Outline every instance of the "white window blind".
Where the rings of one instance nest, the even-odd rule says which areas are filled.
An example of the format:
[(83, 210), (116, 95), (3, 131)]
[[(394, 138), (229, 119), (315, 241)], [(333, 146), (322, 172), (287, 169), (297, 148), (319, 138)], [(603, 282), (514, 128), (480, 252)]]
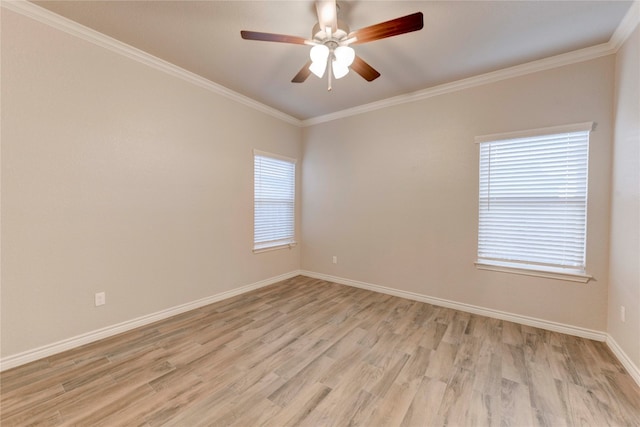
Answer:
[(294, 244), (295, 206), (295, 160), (254, 151), (254, 250), (258, 250)]
[(536, 135), (519, 136), (515, 138), (480, 141), (479, 229), (478, 244), (478, 262), (532, 269), (585, 272), (588, 154), (590, 123), (567, 126), (571, 131), (564, 132), (554, 127), (555, 133), (542, 132)]

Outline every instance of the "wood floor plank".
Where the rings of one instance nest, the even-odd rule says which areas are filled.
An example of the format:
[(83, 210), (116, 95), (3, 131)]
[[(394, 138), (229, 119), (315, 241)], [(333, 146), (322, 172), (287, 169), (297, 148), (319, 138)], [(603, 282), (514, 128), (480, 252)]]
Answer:
[(5, 426), (22, 426), (32, 424), (39, 424), (39, 420), (49, 418), (53, 413), (58, 414), (58, 417), (61, 421), (60, 410), (65, 407), (72, 404), (80, 410), (86, 410), (95, 396), (104, 393), (109, 393), (122, 386), (117, 383), (109, 376), (105, 376), (87, 386), (91, 388), (80, 387), (68, 392), (58, 395), (54, 398), (47, 399), (35, 406), (22, 406), (19, 411), (13, 412), (5, 411), (4, 406), (0, 412), (1, 420), (0, 425)]
[(330, 358), (322, 354), (315, 359), (282, 385), (266, 398), (281, 407), (285, 407), (298, 395), (305, 389), (311, 386), (318, 381), (325, 371), (333, 365), (334, 361)]
[(502, 353), (501, 361), (502, 359), (502, 378), (525, 385), (528, 385), (527, 373), (524, 356), (523, 347), (510, 344), (505, 342), (501, 345)]
[(124, 410), (138, 404), (138, 402), (150, 397), (154, 397), (155, 392), (148, 384), (144, 383), (133, 387), (121, 388), (117, 393), (113, 393), (97, 395), (95, 400), (91, 402), (91, 407), (90, 411), (80, 411), (75, 406), (71, 405), (61, 409), (60, 412), (68, 425), (99, 425), (104, 421), (110, 418), (118, 418), (119, 413)]
[(506, 378), (502, 379), (501, 400), (501, 425), (514, 426), (528, 426), (534, 424), (534, 417), (528, 387), (520, 382), (516, 382)]
[(417, 391), (419, 384), (418, 382), (410, 382), (406, 383), (394, 382), (384, 397), (379, 397), (378, 402), (364, 422), (364, 425), (373, 426), (399, 426), (402, 422), (406, 413), (410, 406)]
[(486, 394), (476, 390), (473, 390), (468, 405), (467, 413), (465, 419), (465, 424), (471, 426), (500, 426), (501, 408), (501, 396), (498, 395)]
[(213, 425), (220, 426), (229, 426), (234, 424), (241, 425), (252, 425), (251, 420), (247, 417), (252, 414), (251, 409), (262, 403), (273, 406), (269, 400), (264, 397), (269, 395), (284, 384), (284, 381), (274, 373), (270, 373), (262, 378), (250, 387), (243, 393), (234, 395), (232, 399), (225, 399), (224, 403), (216, 407), (209, 407), (204, 411), (196, 412), (186, 425), (197, 427), (204, 427)]
[(116, 425), (135, 425), (146, 424), (149, 416), (153, 415), (157, 418), (161, 416), (168, 418), (173, 414), (183, 411), (188, 407), (189, 402), (193, 401), (199, 396), (207, 392), (209, 386), (194, 375), (183, 377), (179, 387), (165, 388), (159, 391), (155, 390), (154, 399), (142, 399), (141, 401), (122, 410), (105, 416), (97, 424), (107, 426)]
[(37, 408), (65, 393), (65, 389), (59, 384), (54, 384), (44, 389), (39, 388), (30, 393), (29, 392), (19, 393), (12, 393), (11, 397), (3, 398), (2, 407), (3, 416), (8, 417), (26, 411), (33, 407)]
[(341, 358), (335, 359), (333, 364), (322, 375), (319, 380), (321, 383), (334, 389), (346, 375), (347, 375), (361, 363), (363, 358), (366, 353), (366, 349), (360, 345), (355, 345), (351, 352), (343, 355)]
[(439, 410), (447, 385), (445, 382), (426, 377), (422, 377), (413, 399), (405, 414), (400, 426), (403, 427), (419, 427), (440, 425), (444, 425), (444, 420), (439, 414)]
[(0, 378), (0, 425), (5, 426), (196, 426), (200, 425), (259, 426), (499, 426), (640, 426), (640, 389), (605, 344), (504, 321), (315, 279), (300, 276), (284, 281), (1, 373)]
[(331, 388), (319, 382), (315, 382), (305, 389), (304, 392), (298, 394), (286, 407), (281, 409), (278, 413), (262, 421), (258, 420), (254, 425), (268, 425), (288, 427), (300, 425), (307, 417), (327, 396), (331, 392)]
[(382, 370), (365, 362), (354, 363), (352, 367), (326, 397), (310, 413), (302, 422), (301, 425), (313, 426), (318, 425), (352, 425), (365, 416), (363, 411), (376, 401), (377, 397), (369, 392), (380, 379), (382, 375)]
[(472, 396), (473, 392), (474, 373), (466, 368), (454, 367), (443, 396), (441, 405), (439, 409), (439, 414), (447, 425), (457, 425), (462, 426), (467, 424), (467, 418), (468, 406)]
[(340, 399), (336, 391), (330, 393), (328, 398), (324, 399), (300, 424), (301, 427), (332, 426), (344, 425), (345, 426), (355, 426), (364, 425), (365, 420), (369, 417), (371, 408), (375, 407), (378, 398), (365, 390), (355, 389), (350, 399)]
[(431, 378), (441, 380), (447, 382), (450, 378), (454, 365), (455, 360), (458, 350), (458, 346), (445, 342), (441, 342), (436, 350), (433, 352), (425, 375)]

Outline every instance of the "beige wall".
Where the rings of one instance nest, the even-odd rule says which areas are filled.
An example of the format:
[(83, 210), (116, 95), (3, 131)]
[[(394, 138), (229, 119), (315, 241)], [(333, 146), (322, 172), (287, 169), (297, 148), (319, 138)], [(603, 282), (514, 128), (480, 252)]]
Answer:
[[(615, 80), (615, 120), (613, 154), (613, 169), (611, 207), (611, 250), (610, 263), (608, 331), (636, 366), (640, 368), (640, 83), (640, 28), (636, 30), (617, 53)], [(626, 321), (622, 322), (620, 316), (620, 308), (623, 304), (626, 309)]]
[[(303, 174), (303, 269), (329, 275), (600, 331), (607, 330), (607, 314), (609, 203), (614, 56), (602, 58), (384, 109), (309, 127), (305, 131)], [(597, 129), (591, 135), (587, 259), (587, 269), (596, 279), (586, 284), (478, 270), (474, 267), (477, 246), (478, 152), (473, 136), (582, 122), (597, 121)], [(332, 255), (338, 256), (338, 264), (332, 264)]]
[[(302, 269), (599, 331), (608, 331), (640, 366), (639, 186), (638, 119), (638, 30), (617, 55), (546, 71), (300, 129), (208, 91), (3, 9), (2, 14), (2, 131), (1, 353), (4, 357), (292, 271)], [(478, 159), (474, 136), (586, 121), (598, 122), (591, 139), (587, 266), (595, 281), (584, 284), (476, 270)], [(304, 239), (296, 249), (252, 254), (252, 148), (302, 159), (303, 178), (299, 185), (298, 236)], [(611, 147), (615, 147), (612, 206), (609, 210)], [(107, 291), (107, 305), (97, 308), (92, 305), (96, 291)], [(619, 322), (619, 305), (626, 303), (627, 322)], [(609, 213), (612, 217), (609, 262)]]
[[(2, 356), (7, 356), (299, 269), (300, 248), (256, 254), (251, 252), (253, 233), (253, 148), (300, 158), (300, 129), (228, 99), (7, 10), (2, 9), (2, 287), (1, 310)], [(107, 305), (97, 308), (93, 305), (94, 292), (106, 291)]]

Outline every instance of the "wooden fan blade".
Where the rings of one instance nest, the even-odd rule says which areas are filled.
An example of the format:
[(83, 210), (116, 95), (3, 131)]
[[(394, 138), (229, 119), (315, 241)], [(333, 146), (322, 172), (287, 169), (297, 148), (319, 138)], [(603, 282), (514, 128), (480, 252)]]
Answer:
[(337, 30), (337, 8), (335, 0), (316, 0), (316, 9), (318, 17), (318, 22), (320, 29), (324, 30), (328, 27), (332, 28), (332, 33)]
[(413, 14), (380, 23), (351, 32), (348, 37), (350, 38), (354, 37), (357, 39), (351, 44), (360, 44), (372, 41), (390, 37), (419, 30), (423, 28), (423, 15), (421, 11)]
[(250, 40), (262, 41), (277, 42), (293, 44), (309, 44), (308, 40), (301, 37), (286, 35), (249, 31), (241, 30), (241, 36), (243, 39)]
[(380, 73), (363, 60), (358, 56), (356, 54), (354, 61), (350, 67), (354, 71), (360, 75), (366, 80), (370, 82), (374, 80), (380, 76)]
[(302, 68), (294, 77), (291, 82), (294, 83), (301, 83), (305, 81), (307, 79), (311, 72), (308, 67), (313, 63), (309, 60)]

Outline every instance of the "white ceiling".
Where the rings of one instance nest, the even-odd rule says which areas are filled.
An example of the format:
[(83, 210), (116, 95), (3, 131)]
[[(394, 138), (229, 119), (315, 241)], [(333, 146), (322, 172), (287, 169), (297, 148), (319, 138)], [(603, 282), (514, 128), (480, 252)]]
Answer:
[(242, 40), (239, 31), (249, 30), (309, 37), (316, 19), (313, 0), (303, 1), (77, 1), (35, 1), (38, 5), (167, 61), (301, 120), (308, 119), (473, 76), (607, 42), (632, 4), (627, 1), (339, 1), (341, 17), (353, 30), (419, 11), (424, 13), (424, 30), (356, 46), (356, 53), (381, 73), (381, 77), (370, 83), (351, 71), (344, 79), (334, 82), (333, 91), (327, 92), (326, 78), (321, 80), (312, 75), (302, 84), (290, 83), (292, 78), (308, 59), (309, 46)]

